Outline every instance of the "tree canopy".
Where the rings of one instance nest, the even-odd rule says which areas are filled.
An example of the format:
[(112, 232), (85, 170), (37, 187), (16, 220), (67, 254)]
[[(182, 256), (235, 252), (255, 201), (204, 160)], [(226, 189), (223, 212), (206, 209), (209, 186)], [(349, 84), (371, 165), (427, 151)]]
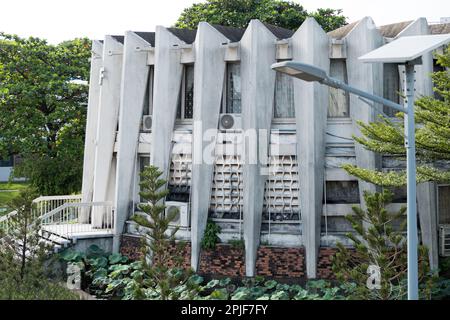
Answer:
[(184, 10), (176, 22), (175, 27), (182, 28), (195, 29), (200, 22), (205, 21), (211, 24), (215, 24), (234, 27), (245, 28), (251, 19), (258, 19), (264, 22), (277, 26), (292, 30), (296, 30), (304, 21), (308, 17), (314, 17), (323, 28), (327, 32), (338, 28), (346, 24), (346, 17), (342, 15), (342, 10), (330, 9), (319, 9), (315, 12), (309, 12), (301, 5), (292, 1), (274, 0), (208, 0), (207, 2), (194, 4)]
[(89, 75), (90, 41), (86, 39), (77, 39), (54, 45), (49, 44), (44, 40), (37, 38), (24, 39), (17, 36), (0, 33), (0, 155), (17, 154), (22, 158), (22, 162), (14, 169), (14, 175), (28, 178), (31, 184), (37, 188), (41, 194), (59, 194), (76, 192), (80, 189), (82, 174), (84, 136), (88, 87), (82, 82), (88, 80)]
[[(450, 46), (444, 54), (436, 57), (443, 70), (432, 73), (432, 79), (434, 83), (434, 90), (437, 94), (437, 97), (424, 96), (417, 100), (415, 104), (416, 136), (417, 168), (417, 176), (418, 182), (436, 181), (449, 182), (450, 178), (449, 164), (450, 156), (450, 73), (444, 68), (450, 68)], [(399, 112), (396, 116), (400, 123), (380, 115), (380, 121), (367, 124), (359, 122), (363, 137), (353, 137), (359, 143), (369, 150), (389, 156), (404, 160), (406, 155), (406, 150), (404, 144), (404, 133), (403, 114)], [(351, 174), (376, 185), (400, 187), (406, 184), (406, 174), (404, 170), (387, 172), (379, 171), (373, 171), (351, 165), (343, 166)]]

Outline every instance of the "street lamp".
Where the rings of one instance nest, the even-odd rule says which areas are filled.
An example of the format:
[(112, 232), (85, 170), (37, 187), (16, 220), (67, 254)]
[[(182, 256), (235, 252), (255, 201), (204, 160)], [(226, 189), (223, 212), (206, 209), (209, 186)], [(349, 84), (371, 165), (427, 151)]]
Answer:
[(350, 86), (336, 79), (329, 77), (325, 71), (315, 66), (295, 61), (289, 61), (273, 64), (272, 69), (302, 80), (310, 82), (317, 82), (330, 87), (337, 88), (405, 113), (405, 146), (407, 150), (407, 230), (408, 278), (408, 300), (418, 300), (418, 246), (417, 223), (416, 186), (416, 162), (415, 139), (414, 102), (414, 66), (422, 63), (422, 56), (450, 42), (450, 35), (428, 35), (422, 36), (402, 37), (359, 58), (362, 62), (377, 63), (397, 63), (405, 66), (405, 80), (404, 93), (405, 97), (403, 106), (383, 98)]

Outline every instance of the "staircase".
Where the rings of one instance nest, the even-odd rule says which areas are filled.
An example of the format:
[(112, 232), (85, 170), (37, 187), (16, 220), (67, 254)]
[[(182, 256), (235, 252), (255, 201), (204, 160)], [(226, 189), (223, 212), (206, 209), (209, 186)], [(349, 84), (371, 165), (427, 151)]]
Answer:
[[(85, 203), (81, 203), (81, 195), (75, 196), (61, 196), (39, 197), (33, 201), (34, 205), (32, 215), (33, 223), (38, 223), (40, 227), (39, 235), (43, 242), (52, 247), (54, 252), (58, 252), (63, 249), (72, 246), (80, 239), (86, 239), (111, 236), (114, 231), (114, 208), (110, 202)], [(0, 218), (0, 228), (8, 233), (11, 227), (11, 219), (18, 213), (14, 211)]]

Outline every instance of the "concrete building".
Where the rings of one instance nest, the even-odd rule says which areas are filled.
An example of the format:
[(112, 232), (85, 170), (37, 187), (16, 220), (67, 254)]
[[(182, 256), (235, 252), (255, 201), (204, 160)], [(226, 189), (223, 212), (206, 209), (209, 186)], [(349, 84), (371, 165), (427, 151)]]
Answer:
[[(170, 192), (165, 204), (180, 208), (178, 237), (190, 242), (192, 268), (199, 269), (202, 236), (209, 218), (222, 227), (220, 237), (224, 243), (232, 239), (243, 239), (245, 243), (245, 272), (249, 277), (255, 275), (258, 248), (261, 243), (283, 248), (303, 248), (307, 277), (316, 278), (320, 248), (333, 247), (337, 241), (346, 242), (344, 233), (351, 228), (344, 218), (353, 205), (364, 205), (362, 197), (365, 190), (375, 191), (374, 187), (347, 174), (340, 166), (347, 162), (366, 168), (391, 170), (403, 167), (404, 163), (392, 158), (379, 156), (352, 142), (352, 135), (360, 135), (356, 121), (373, 122), (379, 113), (394, 114), (380, 105), (375, 110), (356, 97), (315, 83), (302, 82), (274, 72), (270, 67), (274, 62), (293, 59), (320, 66), (332, 76), (359, 88), (401, 102), (402, 70), (398, 65), (364, 64), (358, 61), (358, 57), (399, 37), (450, 32), (449, 25), (429, 25), (424, 18), (377, 28), (371, 18), (367, 17), (327, 34), (311, 17), (295, 32), (252, 20), (246, 30), (200, 23), (198, 30), (183, 30), (158, 26), (155, 32), (126, 32), (124, 36), (106, 36), (104, 41), (93, 41), (93, 49), (85, 150), (82, 203), (109, 201), (115, 205), (113, 249), (118, 252), (123, 234), (139, 234), (139, 230), (130, 219), (141, 200), (139, 194), (139, 172), (150, 163), (162, 169)], [(422, 242), (429, 247), (432, 264), (436, 267), (438, 252), (438, 225), (450, 223), (450, 187), (430, 183), (419, 186), (418, 199)], [(417, 71), (416, 95), (433, 95), (432, 84), (429, 74), (436, 68), (432, 55), (426, 55)], [(396, 193), (392, 209), (398, 208), (406, 203), (406, 190), (400, 189)], [(101, 224), (103, 215), (92, 216), (92, 224)], [(257, 142), (256, 147), (246, 141), (253, 137)]]

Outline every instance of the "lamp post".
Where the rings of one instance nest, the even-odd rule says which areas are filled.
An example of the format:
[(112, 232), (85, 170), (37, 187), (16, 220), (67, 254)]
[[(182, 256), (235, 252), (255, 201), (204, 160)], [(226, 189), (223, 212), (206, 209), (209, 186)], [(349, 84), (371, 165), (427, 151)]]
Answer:
[(405, 91), (404, 93), (406, 97), (404, 106), (383, 98), (350, 86), (336, 79), (329, 77), (325, 71), (312, 65), (294, 61), (286, 61), (272, 65), (272, 69), (302, 80), (310, 82), (315, 82), (335, 88), (340, 89), (375, 102), (389, 107), (401, 112), (405, 113), (405, 144), (407, 151), (407, 226), (408, 282), (408, 300), (418, 300), (418, 247), (417, 224), (416, 187), (416, 171), (415, 138), (414, 103), (414, 64), (421, 61), (416, 61), (409, 63), (405, 63), (406, 72)]

